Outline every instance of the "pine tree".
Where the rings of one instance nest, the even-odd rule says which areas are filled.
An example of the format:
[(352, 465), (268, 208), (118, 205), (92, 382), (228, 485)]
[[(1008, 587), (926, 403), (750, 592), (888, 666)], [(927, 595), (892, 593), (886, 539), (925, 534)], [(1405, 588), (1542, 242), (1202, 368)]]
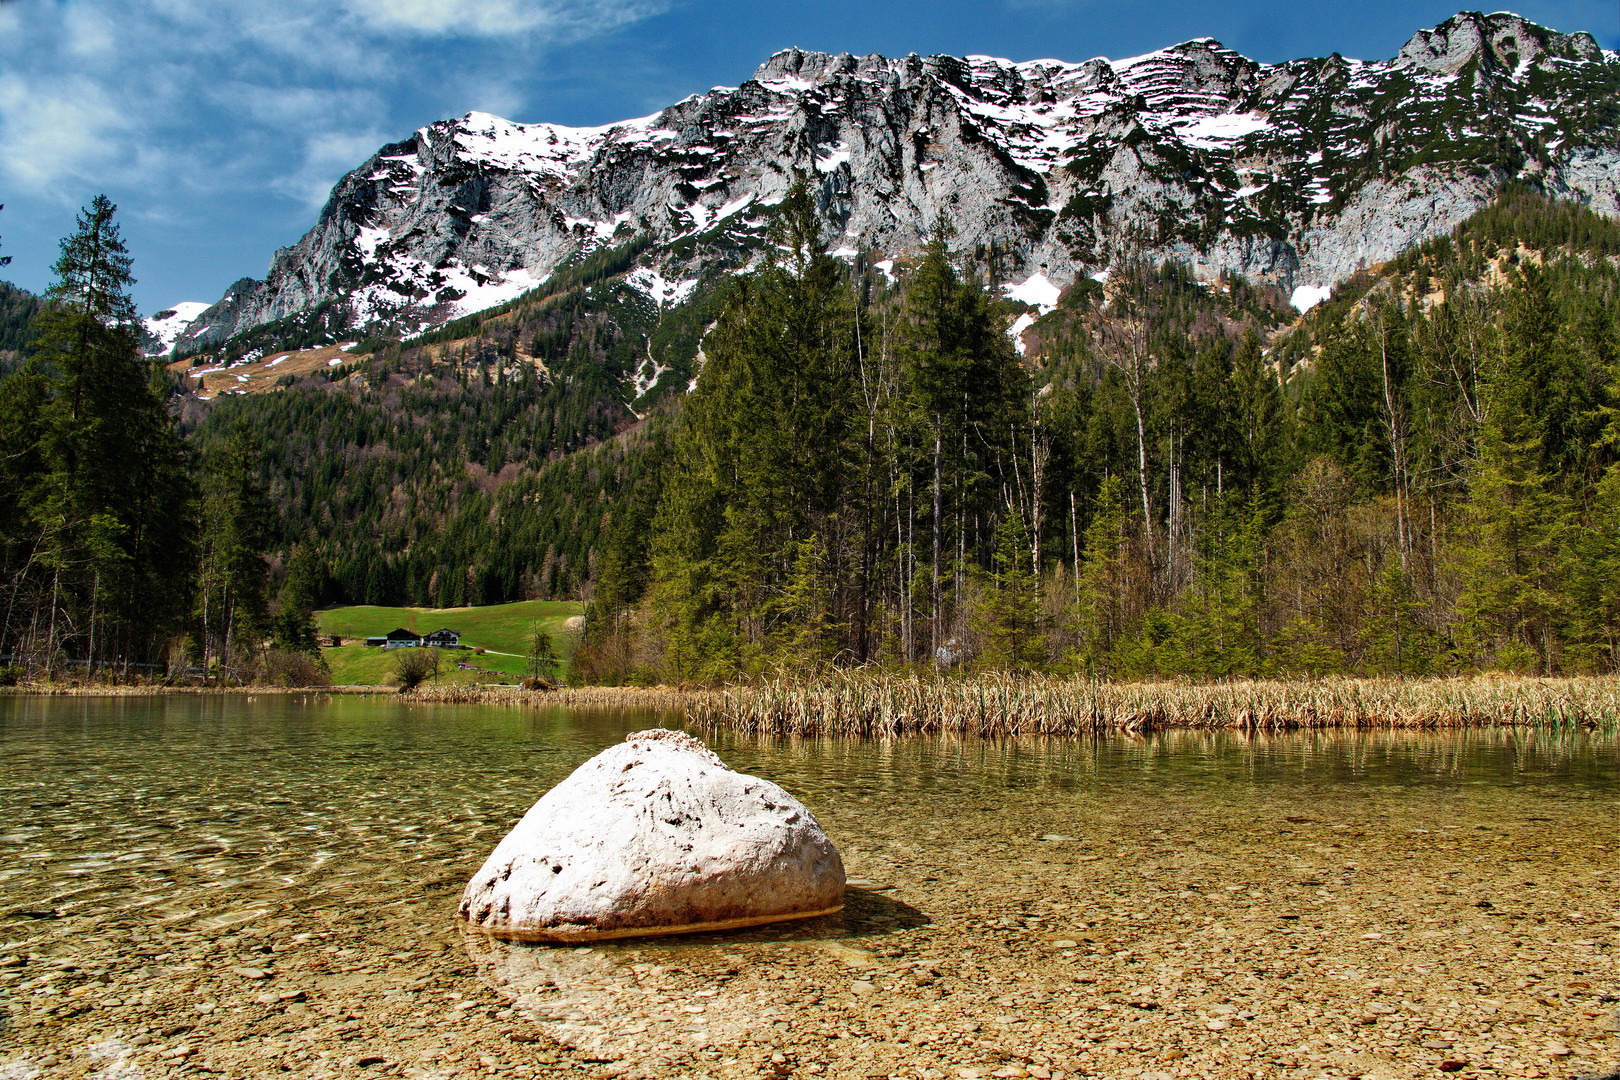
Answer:
[(1264, 543), (1264, 513), (1257, 494), (1244, 503), (1234, 493), (1216, 501), (1201, 536), (1197, 574), (1188, 599), (1188, 612), (1182, 648), (1190, 672), (1208, 677), (1261, 674), (1264, 664), (1264, 641), (1258, 618), (1265, 597), (1261, 571)]
[(131, 263), (109, 201), (99, 196), (78, 218), (76, 233), (63, 241), (48, 304), (35, 320), (34, 357), (0, 389), (1, 408), (31, 414), (10, 428), (11, 444), (3, 477), (15, 516), (8, 525), (6, 623), (0, 630), (0, 642), (36, 659), (48, 676), (60, 672), (63, 660), (83, 658), (91, 675), (111, 660), (124, 672), (131, 663), (160, 659), (186, 613), (194, 555), (195, 493), (188, 454), (165, 407), (163, 388), (140, 356), (133, 320)]
[(217, 665), (220, 679), (241, 678), (255, 660), (268, 627), (268, 590), (269, 566), (264, 557), (272, 536), (273, 513), (260, 478), (261, 461), (259, 452), (246, 428), (237, 429), (228, 444), (205, 460), (207, 478), (203, 498), (202, 552), (196, 612), (205, 667)]
[(1569, 601), (1563, 590), (1566, 559), (1567, 500), (1551, 487), (1548, 473), (1547, 374), (1557, 366), (1548, 354), (1557, 348), (1556, 323), (1540, 275), (1522, 277), (1510, 298), (1501, 333), (1501, 346), (1488, 371), (1482, 397), (1486, 416), (1479, 433), (1479, 457), (1471, 478), (1471, 492), (1459, 552), (1463, 590), (1458, 601), (1461, 643), (1478, 661), (1511, 668), (1532, 667), (1549, 671), (1556, 663)]
[(325, 572), (313, 543), (306, 541), (295, 546), (287, 565), (286, 577), (277, 597), (276, 611), (271, 621), (273, 647), (319, 656), (319, 649), (313, 612), (319, 603)]
[(981, 638), (980, 660), (985, 666), (1006, 670), (1030, 670), (1040, 667), (1046, 660), (1046, 645), (1036, 579), (1031, 568), (1031, 549), (1028, 531), (1018, 513), (1010, 511), (1003, 515), (996, 532), (995, 572), (986, 583), (983, 598), (975, 615), (975, 628)]
[(1084, 553), (1078, 580), (1080, 653), (1090, 669), (1105, 672), (1108, 661), (1125, 632), (1127, 574), (1124, 531), (1126, 526), (1123, 483), (1119, 477), (1111, 476), (1105, 480), (1096, 498), (1090, 523), (1086, 529)]
[(559, 660), (553, 639), (540, 620), (531, 621), (529, 636), (530, 641), (526, 659), (528, 678), (538, 680), (549, 680), (554, 679)]
[(1370, 603), (1363, 622), (1362, 643), (1368, 671), (1375, 674), (1424, 675), (1430, 673), (1436, 642), (1418, 615), (1424, 606), (1412, 585), (1411, 575), (1402, 568), (1398, 559), (1390, 556), (1369, 598)]
[(813, 667), (832, 662), (838, 655), (838, 626), (831, 610), (831, 584), (829, 578), (829, 555), (820, 537), (813, 535), (803, 540), (791, 542), (786, 554), (791, 564), (791, 570), (785, 582), (778, 611), (786, 655), (791, 664)]
[(784, 201), (772, 231), (775, 255), (756, 272), (737, 281), (715, 327), (705, 341), (706, 362), (698, 386), (688, 401), (664, 502), (654, 526), (654, 605), (668, 621), (672, 664), (760, 666), (775, 643), (785, 640), (780, 592), (793, 575), (793, 544), (819, 535), (834, 562), (827, 575), (836, 594), (845, 578), (840, 563), (845, 516), (858, 470), (851, 456), (859, 400), (856, 388), (858, 320), (841, 265), (824, 252), (812, 198), (802, 177)]

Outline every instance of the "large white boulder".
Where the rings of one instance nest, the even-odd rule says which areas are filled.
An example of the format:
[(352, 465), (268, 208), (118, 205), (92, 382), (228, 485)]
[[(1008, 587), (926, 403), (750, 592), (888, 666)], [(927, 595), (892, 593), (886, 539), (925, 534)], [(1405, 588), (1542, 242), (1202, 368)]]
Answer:
[(465, 888), (459, 911), (471, 926), (504, 937), (536, 941), (572, 941), (726, 929), (829, 914), (843, 906), (845, 878), (841, 857), (808, 810), (775, 783), (732, 771), (700, 741), (680, 732), (657, 729), (630, 734), (626, 741), (590, 759), (540, 799), (500, 843)]

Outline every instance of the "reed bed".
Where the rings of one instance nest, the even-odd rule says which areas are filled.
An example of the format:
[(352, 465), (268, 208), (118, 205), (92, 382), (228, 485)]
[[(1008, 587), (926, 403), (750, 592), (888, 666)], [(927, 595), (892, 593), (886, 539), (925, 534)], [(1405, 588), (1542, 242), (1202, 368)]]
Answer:
[(587, 687), (537, 691), (508, 686), (464, 685), (422, 686), (401, 696), (411, 702), (651, 711), (677, 714), (687, 725), (773, 736), (1033, 735), (1068, 736), (1121, 732), (1138, 734), (1167, 729), (1278, 732), (1301, 730), (1434, 730), (1528, 726), (1566, 730), (1620, 730), (1620, 676), (1564, 678), (1486, 677), (1443, 679), (1387, 679), (1247, 680), (1207, 683), (1174, 681), (1113, 683), (1077, 678), (992, 673), (971, 677), (934, 677), (862, 671), (832, 671), (809, 676), (784, 675), (752, 684), (716, 688), (638, 687)]
[(695, 693), (671, 687), (589, 687), (531, 690), (520, 687), (477, 684), (422, 685), (401, 695), (404, 700), (418, 703), (504, 705), (590, 709), (616, 709), (670, 711), (684, 714)]
[(1073, 736), (1116, 732), (1139, 733), (1171, 728), (1263, 732), (1302, 730), (1429, 730), (1514, 726), (1613, 730), (1620, 727), (1620, 677), (1541, 678), (1245, 680), (1216, 683), (1167, 682), (1110, 683), (1081, 679), (991, 673), (966, 679), (858, 672), (830, 672), (808, 680), (782, 677), (751, 685), (686, 694), (685, 718), (689, 723), (767, 735), (815, 736), (826, 735), (881, 736), (928, 734)]

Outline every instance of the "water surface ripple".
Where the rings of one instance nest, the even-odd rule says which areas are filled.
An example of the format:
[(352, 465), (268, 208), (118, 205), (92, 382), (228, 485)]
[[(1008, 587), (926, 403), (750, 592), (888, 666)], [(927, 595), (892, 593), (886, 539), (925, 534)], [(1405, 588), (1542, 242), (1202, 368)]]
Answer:
[[(1084, 1002), (1113, 990), (1164, 1001), (1122, 1029), (1137, 1035), (1212, 996), (1227, 1000), (1237, 971), (1274, 998), (1296, 972), (1413, 989), (1434, 981), (1501, 998), (1509, 981), (1568, 979), (1599, 997), (1612, 985), (1620, 739), (1577, 732), (1342, 733), (1253, 738), (1227, 732), (1093, 740), (779, 740), (710, 733), (709, 742), (733, 767), (775, 780), (808, 804), (841, 849), (852, 877), (863, 881), (846, 914), (806, 926), (679, 941), (629, 943), (584, 955), (461, 941), (452, 916), (461, 885), (529, 804), (582, 761), (659, 716), (402, 704), (394, 699), (312, 696), (0, 699), (0, 969), (14, 1074), (82, 1060), (85, 1076), (111, 1059), (156, 1073), (206, 1056), (310, 1072), (352, 1064), (368, 1009), (399, 1008), (380, 1057), (412, 1075), (453, 1075), (497, 1045), (503, 1069), (544, 1072), (548, 1055), (520, 1031), (537, 1029), (611, 1072), (878, 1068), (1076, 1073), (1196, 1059), (1217, 1072), (1245, 1056), (1219, 1011), (1194, 1041), (1090, 1038), (1081, 1018), (1112, 1038), (1121, 1019)], [(1606, 1052), (1595, 1003), (1538, 1028), (1423, 1024), (1420, 1003), (1396, 1039), (1309, 1034), (1334, 986), (1323, 983), (1275, 1013), (1288, 1049), (1253, 1058), (1281, 1076), (1296, 1068), (1433, 1065), (1473, 1038), (1473, 1057), (1502, 1070), (1600, 1064)], [(1004, 1040), (957, 1029), (1020, 987), (1045, 996), (1033, 1025)], [(443, 1007), (473, 975), (501, 996), (483, 1012)], [(656, 1020), (640, 1007), (701, 993), (699, 1012)], [(911, 1018), (872, 1016), (872, 990), (906, 997)], [(783, 977), (801, 988), (796, 1028), (784, 1019)], [(178, 1007), (194, 1022), (165, 1025)]]

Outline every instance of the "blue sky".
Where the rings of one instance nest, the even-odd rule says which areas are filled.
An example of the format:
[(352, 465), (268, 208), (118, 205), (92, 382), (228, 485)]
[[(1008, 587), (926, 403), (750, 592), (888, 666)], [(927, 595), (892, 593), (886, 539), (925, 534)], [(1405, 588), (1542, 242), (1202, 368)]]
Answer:
[[(593, 125), (650, 113), (691, 93), (742, 82), (770, 53), (787, 46), (859, 53), (984, 53), (1018, 59), (1135, 55), (1196, 36), (1211, 36), (1256, 59), (1272, 61), (1337, 52), (1366, 59), (1388, 58), (1417, 30), (1443, 22), (1458, 6), (1418, 0), (1326, 4), (1284, 0), (1134, 3), (1115, 0), (1002, 0), (889, 3), (847, 0), (275, 0), (0, 0), (0, 252), (15, 259), (1, 274), (29, 289), (46, 287), (58, 240), (72, 229), (75, 210), (103, 191), (116, 202), (135, 264), (137, 301), (145, 314), (182, 300), (213, 301), (236, 278), (263, 274), (276, 247), (293, 243), (310, 227), (332, 183), (381, 145), (432, 121), (480, 109), (518, 120)], [(1620, 47), (1615, 0), (1540, 0), (1517, 5), (1520, 14), (1560, 30), (1590, 30), (1607, 49)]]

